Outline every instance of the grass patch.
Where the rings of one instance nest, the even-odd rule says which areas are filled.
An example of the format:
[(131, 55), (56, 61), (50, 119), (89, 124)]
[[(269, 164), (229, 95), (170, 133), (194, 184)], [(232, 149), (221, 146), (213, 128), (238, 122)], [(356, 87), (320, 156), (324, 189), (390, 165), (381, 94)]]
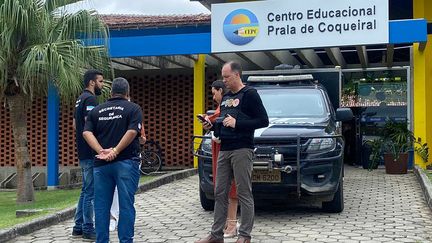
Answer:
[(141, 184), (148, 181), (152, 180), (158, 176), (147, 175), (145, 176), (141, 176), (139, 182), (139, 184)]
[[(2, 229), (10, 227), (20, 223), (26, 222), (39, 217), (46, 214), (70, 207), (77, 203), (78, 198), (80, 193), (80, 189), (75, 189), (71, 190), (51, 190), (35, 191), (35, 203), (27, 205), (16, 205), (16, 192), (0, 192), (0, 229)], [(33, 215), (28, 217), (16, 218), (15, 211), (20, 209), (43, 209), (44, 211), (38, 214)]]
[[(21, 223), (27, 222), (50, 213), (56, 212), (60, 210), (75, 206), (78, 201), (81, 189), (65, 189), (61, 190), (45, 190), (35, 191), (35, 196), (36, 200), (35, 203), (28, 205), (16, 205), (16, 192), (0, 192), (0, 229), (8, 228)], [(15, 211), (23, 209), (40, 209), (44, 210), (43, 212), (27, 217), (16, 218)], [(140, 176), (140, 184), (153, 179), (158, 176)]]
[(430, 181), (432, 182), (432, 171), (428, 170), (425, 170), (426, 173)]

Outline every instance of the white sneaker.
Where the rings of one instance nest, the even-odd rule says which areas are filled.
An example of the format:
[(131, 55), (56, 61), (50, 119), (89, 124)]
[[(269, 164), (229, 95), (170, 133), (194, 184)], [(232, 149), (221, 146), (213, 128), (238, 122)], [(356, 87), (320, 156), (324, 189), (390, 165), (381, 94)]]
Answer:
[(116, 230), (117, 222), (115, 219), (110, 219), (109, 231), (114, 231)]

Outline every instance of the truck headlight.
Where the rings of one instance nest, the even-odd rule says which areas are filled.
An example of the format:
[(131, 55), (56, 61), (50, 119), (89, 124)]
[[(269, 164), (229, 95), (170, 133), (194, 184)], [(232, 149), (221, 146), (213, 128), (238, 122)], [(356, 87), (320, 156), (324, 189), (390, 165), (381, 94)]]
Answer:
[(201, 151), (206, 154), (212, 154), (212, 148), (211, 143), (212, 139), (210, 138), (205, 138), (202, 140), (201, 147)]
[(334, 148), (336, 143), (334, 138), (314, 138), (312, 140), (308, 146), (307, 151), (308, 152), (315, 152), (325, 150), (329, 150), (333, 148)]

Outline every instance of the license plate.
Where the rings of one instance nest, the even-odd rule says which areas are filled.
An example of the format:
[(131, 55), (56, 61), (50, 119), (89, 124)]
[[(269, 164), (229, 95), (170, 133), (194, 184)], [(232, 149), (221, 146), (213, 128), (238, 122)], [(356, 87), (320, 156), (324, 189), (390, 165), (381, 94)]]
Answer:
[(252, 174), (252, 182), (265, 183), (280, 183), (281, 181), (281, 175), (280, 171), (275, 170), (271, 171), (261, 170), (254, 170)]

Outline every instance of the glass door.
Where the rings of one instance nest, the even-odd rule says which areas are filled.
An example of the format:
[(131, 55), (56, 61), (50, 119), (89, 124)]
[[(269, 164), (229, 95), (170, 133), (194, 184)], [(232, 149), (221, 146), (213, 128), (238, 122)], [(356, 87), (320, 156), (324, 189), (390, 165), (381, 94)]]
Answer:
[(368, 168), (370, 158), (370, 148), (367, 142), (380, 138), (382, 128), (389, 119), (398, 122), (404, 122), (408, 124), (409, 120), (409, 107), (408, 105), (410, 97), (409, 81), (409, 68), (404, 68), (355, 70), (343, 70), (343, 76), (341, 102), (341, 107), (351, 107), (355, 116), (355, 120), (350, 123), (344, 124), (344, 133), (346, 138), (347, 150), (347, 159), (352, 161), (356, 164)]

